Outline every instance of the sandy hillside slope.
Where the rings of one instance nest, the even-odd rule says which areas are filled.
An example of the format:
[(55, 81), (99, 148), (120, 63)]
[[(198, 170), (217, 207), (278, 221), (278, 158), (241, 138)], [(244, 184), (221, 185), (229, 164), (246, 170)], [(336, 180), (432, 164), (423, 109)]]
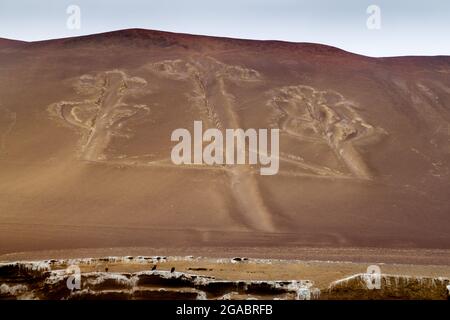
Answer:
[[(30, 43), (0, 40), (0, 253), (30, 250), (98, 247), (171, 246), (275, 246), (450, 248), (450, 56), (371, 58), (316, 44), (242, 40), (196, 36), (135, 29), (82, 37)], [(170, 159), (172, 130), (179, 128), (192, 129), (194, 120), (202, 120), (205, 128), (280, 128), (280, 169), (277, 175), (261, 176), (255, 166), (174, 166)]]

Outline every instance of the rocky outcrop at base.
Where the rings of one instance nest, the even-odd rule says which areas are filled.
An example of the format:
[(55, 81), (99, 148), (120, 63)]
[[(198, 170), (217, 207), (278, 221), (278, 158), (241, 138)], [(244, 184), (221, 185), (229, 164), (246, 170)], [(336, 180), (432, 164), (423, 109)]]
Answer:
[[(425, 299), (442, 300), (449, 299), (450, 279), (442, 277), (424, 277), (386, 274), (374, 274), (360, 273), (331, 283), (327, 289), (321, 290), (315, 287), (313, 282), (308, 280), (222, 280), (209, 276), (176, 271), (150, 270), (155, 262), (167, 261), (167, 257), (105, 257), (107, 258), (89, 259), (52, 260), (29, 262), (16, 262), (0, 264), (0, 299), (110, 299), (191, 300), (212, 299), (290, 299), (299, 300), (322, 299), (356, 300), (375, 299)], [(108, 272), (108, 268), (103, 272), (95, 268), (105, 263), (127, 265), (135, 272)], [(239, 263), (237, 258), (229, 260), (230, 263)]]
[(382, 274), (378, 275), (362, 274), (357, 274), (350, 277), (333, 282), (329, 287), (327, 291), (322, 292), (321, 298), (326, 299), (347, 299), (351, 300), (372, 299), (425, 299), (440, 300), (448, 298), (448, 289), (450, 282), (448, 278), (439, 277), (435, 278), (429, 277), (419, 277), (396, 275)]

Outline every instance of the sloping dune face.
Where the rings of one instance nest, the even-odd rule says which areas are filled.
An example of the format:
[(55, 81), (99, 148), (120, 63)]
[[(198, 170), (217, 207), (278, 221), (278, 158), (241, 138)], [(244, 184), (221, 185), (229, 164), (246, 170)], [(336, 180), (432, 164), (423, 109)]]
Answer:
[[(0, 252), (45, 249), (129, 246), (325, 246), (350, 246), (450, 248), (450, 57), (367, 58), (322, 45), (223, 39), (140, 30), (128, 30), (84, 37), (31, 43), (0, 41)], [(269, 176), (261, 176), (256, 165), (174, 165), (170, 157), (172, 148), (171, 133), (180, 127), (193, 131), (193, 121), (202, 121), (204, 128), (280, 129), (279, 173)]]

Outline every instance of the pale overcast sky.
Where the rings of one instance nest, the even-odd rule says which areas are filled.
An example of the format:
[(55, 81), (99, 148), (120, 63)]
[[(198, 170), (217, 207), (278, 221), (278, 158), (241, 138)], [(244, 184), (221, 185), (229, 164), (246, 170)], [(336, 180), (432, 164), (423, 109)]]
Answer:
[[(272, 39), (299, 42), (311, 42), (332, 45), (353, 52), (373, 56), (414, 55), (450, 55), (450, 0), (258, 0), (229, 0), (225, 1), (209, 0), (123, 0), (0, 0), (0, 37), (30, 41), (75, 36), (129, 28), (140, 28), (197, 34), (253, 39)], [(81, 29), (69, 29), (66, 24), (69, 15), (66, 11), (70, 5), (77, 5), (81, 11)], [(366, 22), (371, 14), (366, 12), (370, 4), (380, 7), (381, 29), (368, 29)]]

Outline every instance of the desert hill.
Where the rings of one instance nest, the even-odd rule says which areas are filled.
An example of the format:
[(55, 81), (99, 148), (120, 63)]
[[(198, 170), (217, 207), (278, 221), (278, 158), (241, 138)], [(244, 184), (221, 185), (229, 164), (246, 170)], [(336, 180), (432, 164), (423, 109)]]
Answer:
[[(373, 58), (357, 55), (332, 47), (316, 44), (219, 38), (134, 29), (80, 37), (34, 42), (0, 41), (0, 253), (29, 250), (95, 247), (170, 246), (269, 246), (450, 248), (450, 56)], [(191, 128), (194, 120), (201, 120), (207, 128), (280, 128), (280, 170), (276, 176), (260, 176), (256, 168), (249, 166), (174, 166), (170, 160), (171, 132), (177, 128)]]

